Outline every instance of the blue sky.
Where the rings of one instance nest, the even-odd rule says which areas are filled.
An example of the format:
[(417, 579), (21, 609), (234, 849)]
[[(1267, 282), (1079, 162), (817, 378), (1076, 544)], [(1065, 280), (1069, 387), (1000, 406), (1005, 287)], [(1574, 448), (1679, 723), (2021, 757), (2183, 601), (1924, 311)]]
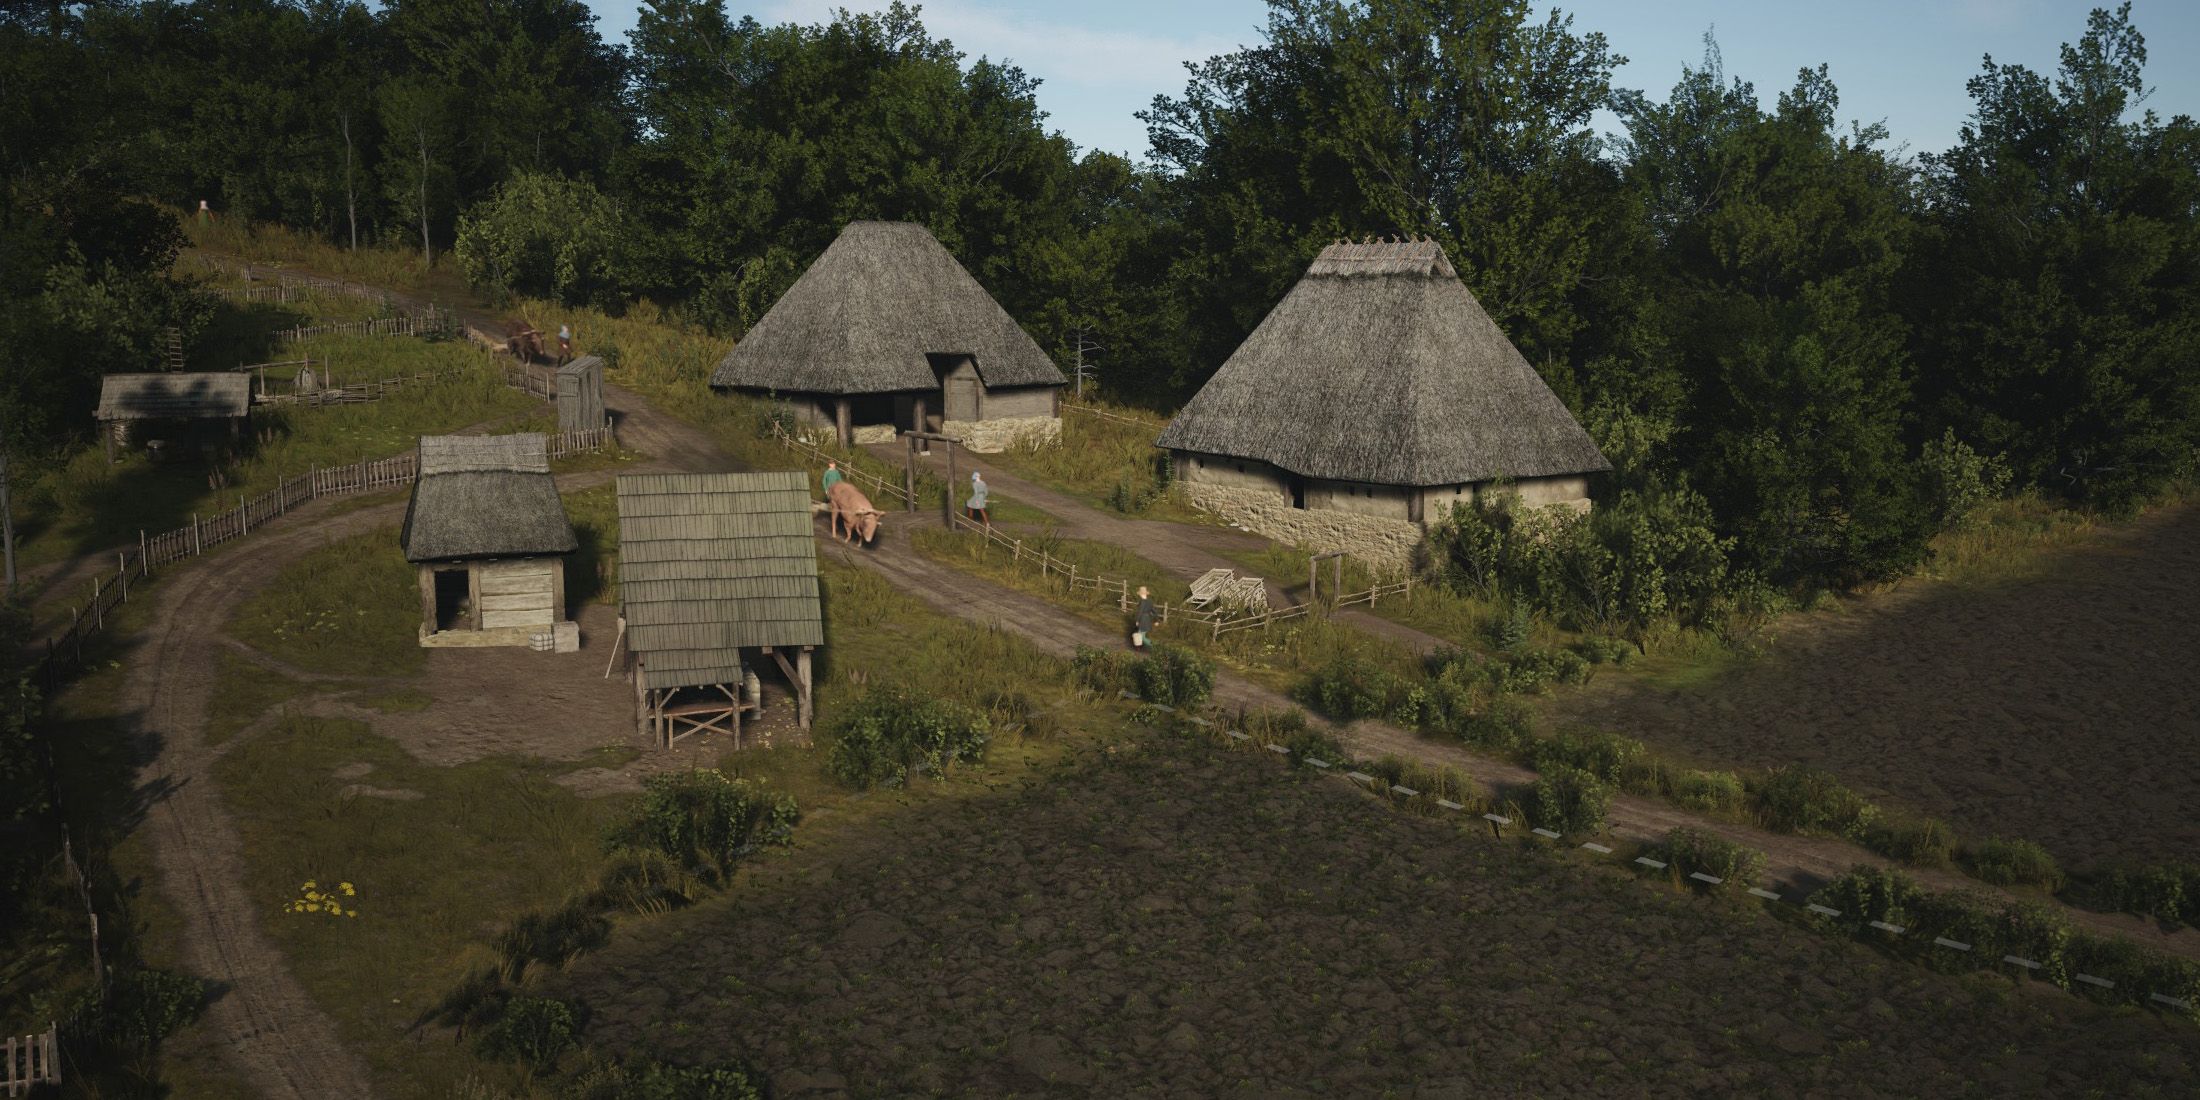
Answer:
[[(1840, 119), (1886, 123), (1894, 141), (1917, 153), (1951, 146), (1971, 109), (1964, 82), (1978, 72), (1983, 54), (2052, 74), (2061, 42), (2077, 40), (2094, 3), (2043, 0), (1581, 0), (1558, 6), (1574, 16), (1575, 32), (1601, 31), (1629, 63), (1618, 71), (1616, 83), (1663, 99), (1685, 65), (1699, 62), (1704, 31), (1715, 30), (1728, 74), (1750, 81), (1768, 107), (1802, 67), (1826, 63), (1842, 97)], [(1005, 0), (936, 0), (921, 5), (927, 29), (969, 55), (1012, 61), (1043, 81), (1038, 96), (1049, 125), (1081, 146), (1144, 156), (1145, 129), (1133, 116), (1157, 95), (1182, 93), (1183, 65), (1257, 40), (1268, 9), (1263, 0), (1114, 0), (1105, 4), (1009, 2)], [(2200, 31), (2200, 4), (2190, 0), (2135, 0), (2133, 18), (2148, 41), (2147, 80), (2157, 90), (2146, 106), (2165, 116), (2200, 113)], [(887, 0), (735, 0), (730, 9), (768, 22), (827, 22), (834, 7), (878, 11)], [(638, 8), (631, 0), (589, 0), (606, 38), (623, 41)]]

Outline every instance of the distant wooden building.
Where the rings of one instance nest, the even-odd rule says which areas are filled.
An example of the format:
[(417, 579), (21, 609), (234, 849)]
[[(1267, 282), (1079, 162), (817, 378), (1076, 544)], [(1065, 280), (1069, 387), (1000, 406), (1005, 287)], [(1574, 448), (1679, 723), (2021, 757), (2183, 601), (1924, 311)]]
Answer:
[(549, 633), (560, 651), (578, 648), (577, 626), (566, 619), (564, 556), (578, 545), (549, 469), (546, 440), (540, 432), (497, 436), (429, 436), (419, 439), (419, 466), (400, 537), (407, 559), (418, 566), (422, 622), (419, 637), (423, 647), (529, 645), (536, 634)]
[(606, 414), (603, 392), (604, 360), (592, 355), (577, 359), (558, 368), (556, 399), (559, 431), (566, 432), (601, 429), (605, 426)]
[(112, 374), (102, 378), (101, 397), (95, 412), (108, 460), (112, 463), (131, 436), (157, 430), (203, 439), (206, 427), (212, 427), (230, 444), (239, 440), (249, 420), (252, 397), (250, 375), (232, 372), (160, 372)]
[(1345, 550), (1392, 568), (1405, 566), (1423, 524), (1501, 484), (1528, 504), (1589, 508), (1588, 476), (1611, 468), (1585, 431), (1460, 281), (1438, 243), (1414, 241), (1332, 245), (1159, 436), (1189, 500), (1272, 536), (1325, 550)]
[(1066, 379), (1045, 352), (922, 225), (858, 220), (851, 223), (725, 357), (711, 379), (712, 387), (780, 400), (802, 424), (830, 426), (843, 444), (892, 441), (897, 431), (931, 431), (953, 436), (975, 451), (998, 451), (1030, 438), (1059, 439), (1059, 397)]
[(691, 733), (718, 730), (739, 738), (741, 715), (754, 704), (739, 697), (749, 654), (771, 660), (785, 676), (803, 728), (811, 722), (812, 650), (824, 643), (815, 542), (807, 475), (799, 471), (757, 473), (620, 475), (616, 487), (620, 532), (620, 590), (623, 632), (642, 730), (665, 747)]

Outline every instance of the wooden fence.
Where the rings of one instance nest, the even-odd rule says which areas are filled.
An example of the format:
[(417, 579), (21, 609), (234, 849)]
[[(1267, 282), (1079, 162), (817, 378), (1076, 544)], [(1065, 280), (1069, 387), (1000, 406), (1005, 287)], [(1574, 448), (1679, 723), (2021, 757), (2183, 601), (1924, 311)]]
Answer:
[(1065, 411), (1074, 412), (1144, 429), (1153, 429), (1157, 430), (1166, 426), (1166, 422), (1158, 420), (1149, 420), (1128, 416), (1065, 400), (1060, 407)]
[(279, 339), (294, 342), (314, 336), (338, 334), (350, 334), (376, 336), (414, 336), (453, 331), (453, 320), (448, 311), (430, 306), (392, 316), (352, 322), (332, 322), (310, 325), (301, 325), (278, 331), (273, 335)]
[(894, 500), (915, 507), (917, 502), (913, 494), (906, 489), (870, 472), (857, 468), (852, 464), (786, 432), (778, 423), (773, 422), (772, 431), (782, 444), (820, 467), (829, 462), (839, 462), (844, 477), (862, 487), (866, 487), (882, 498)]
[(325, 386), (312, 392), (280, 394), (261, 392), (254, 395), (254, 403), (264, 405), (293, 405), (311, 407), (369, 403), (377, 401), (406, 386), (449, 377), (460, 372), (455, 369), (445, 369), (340, 386)]
[(58, 1054), (58, 1027), (50, 1025), (47, 1032), (20, 1037), (8, 1037), (0, 1041), (0, 1095), (11, 1097), (26, 1095), (42, 1084), (60, 1085), (62, 1079)]
[[(159, 534), (141, 533), (139, 546), (116, 552), (117, 572), (93, 579), (89, 603), (73, 608), (70, 625), (49, 639), (41, 668), (50, 694), (63, 674), (81, 664), (84, 642), (104, 628), (104, 618), (129, 598), (131, 588), (159, 565), (205, 553), (209, 549), (242, 537), (302, 503), (324, 496), (353, 494), (409, 484), (417, 474), (416, 452), (337, 467), (316, 467), (297, 475), (279, 477), (277, 487), (250, 499), (240, 495), (236, 507), (210, 517), (193, 516), (191, 525)], [(554, 458), (616, 445), (615, 433), (608, 423), (602, 428), (548, 434), (548, 454)]]

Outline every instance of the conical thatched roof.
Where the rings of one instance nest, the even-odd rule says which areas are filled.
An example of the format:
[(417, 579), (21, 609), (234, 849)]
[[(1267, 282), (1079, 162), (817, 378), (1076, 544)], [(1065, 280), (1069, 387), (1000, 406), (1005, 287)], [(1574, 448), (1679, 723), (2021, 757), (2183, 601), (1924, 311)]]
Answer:
[(1434, 242), (1331, 245), (1156, 441), (1163, 448), (1260, 460), (1304, 477), (1398, 486), (1433, 486), (1608, 470), (1610, 466), (1570, 413), (1464, 286)]
[(419, 443), (419, 475), (414, 482), (400, 538), (407, 559), (412, 562), (567, 553), (578, 545), (549, 470), (545, 437), (538, 432), (498, 436), (423, 436)]
[(927, 355), (971, 355), (986, 387), (1063, 385), (1066, 379), (1036, 343), (921, 224), (860, 221), (851, 223), (720, 363), (710, 382), (715, 387), (837, 394), (880, 393), (938, 389), (939, 383)]

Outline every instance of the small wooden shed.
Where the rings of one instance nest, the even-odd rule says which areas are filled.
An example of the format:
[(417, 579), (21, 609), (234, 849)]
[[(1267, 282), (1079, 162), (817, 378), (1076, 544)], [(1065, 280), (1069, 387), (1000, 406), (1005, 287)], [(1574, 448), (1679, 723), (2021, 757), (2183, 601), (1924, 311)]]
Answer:
[(219, 426), (226, 422), (227, 439), (233, 442), (240, 438), (249, 419), (251, 403), (251, 377), (233, 372), (161, 372), (113, 374), (103, 377), (100, 400), (95, 412), (109, 462), (116, 461), (118, 449), (127, 442), (135, 424), (160, 423), (191, 429), (210, 424)]
[(418, 565), (422, 620), (419, 642), (425, 647), (529, 645), (536, 634), (551, 633), (560, 651), (578, 647), (577, 627), (565, 618), (564, 556), (579, 545), (549, 471), (546, 440), (540, 432), (498, 436), (429, 436), (420, 438), (419, 467), (400, 538), (408, 560)]
[(606, 416), (603, 393), (604, 360), (591, 354), (557, 368), (557, 394), (556, 401), (559, 431), (564, 432), (602, 429)]
[(807, 729), (811, 716), (811, 657), (823, 636), (815, 542), (807, 475), (799, 471), (751, 473), (621, 475), (617, 480), (622, 626), (641, 729), (665, 747), (694, 732), (730, 732), (739, 744), (741, 714), (756, 705), (739, 697), (747, 653), (770, 658), (784, 675), (796, 702), (798, 722)]

